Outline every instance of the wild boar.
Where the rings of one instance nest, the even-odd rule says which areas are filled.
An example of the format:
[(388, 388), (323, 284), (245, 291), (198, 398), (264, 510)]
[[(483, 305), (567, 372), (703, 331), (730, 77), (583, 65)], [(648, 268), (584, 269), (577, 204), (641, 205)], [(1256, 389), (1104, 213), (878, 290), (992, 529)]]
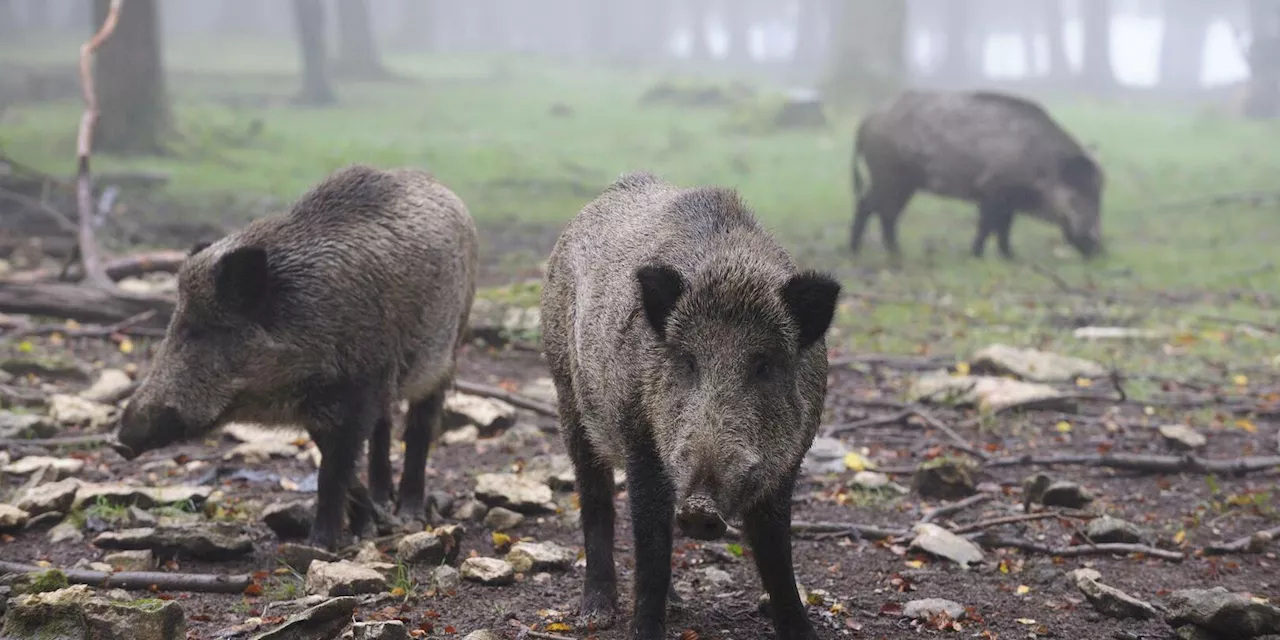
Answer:
[[(985, 91), (951, 92), (907, 91), (868, 114), (857, 128), (852, 170), (855, 205), (850, 244), (853, 253), (858, 253), (868, 220), (874, 212), (879, 218), (884, 247), (895, 257), (900, 255), (896, 228), (902, 212), (917, 190), (976, 203), (979, 210), (978, 231), (972, 245), (973, 256), (982, 257), (987, 237), (994, 232), (1003, 258), (1013, 259), (1009, 235), (1015, 212), (1022, 212), (1060, 227), (1066, 240), (1088, 259), (1102, 252), (1100, 212), (1104, 173), (1093, 157), (1040, 106), (1020, 97)], [(864, 158), (871, 184), (864, 192), (864, 179), (857, 164)]]
[(612, 467), (625, 468), (636, 547), (633, 638), (662, 639), (670, 584), (673, 517), (685, 535), (706, 541), (722, 536), (728, 519), (741, 515), (764, 588), (771, 595), (775, 628), (780, 638), (816, 638), (796, 590), (790, 544), (791, 493), (798, 468), (818, 429), (826, 392), (827, 360), (825, 339), (841, 286), (826, 274), (799, 270), (785, 249), (765, 231), (733, 190), (713, 187), (679, 189), (646, 172), (623, 175), (578, 214), (563, 231), (549, 259), (540, 305), (545, 354), (557, 390), (561, 430), (576, 472), (587, 561), (580, 623), (601, 628), (613, 626), (616, 613), (616, 576), (613, 561), (614, 509)]
[[(345, 498), (350, 495), (355, 503), (350, 525), (358, 536), (375, 504), (392, 500), (390, 454), (392, 404), (402, 398), (410, 404), (404, 432), (406, 452), (397, 505), (399, 512), (421, 518), (424, 504), (425, 459), (455, 370), (456, 355), (474, 297), (478, 241), (473, 221), (463, 202), (428, 173), (412, 169), (383, 170), (357, 165), (336, 171), (306, 193), (285, 213), (260, 219), (213, 243), (196, 249), (179, 269), (179, 302), (143, 382), (122, 413), (112, 446), (127, 459), (168, 444), (197, 437), (229, 421), (251, 421), (271, 425), (303, 424), (322, 452), (316, 513), (309, 540), (313, 545), (333, 549), (341, 532)], [(356, 459), (372, 432), (368, 453), (371, 494), (355, 476)]]

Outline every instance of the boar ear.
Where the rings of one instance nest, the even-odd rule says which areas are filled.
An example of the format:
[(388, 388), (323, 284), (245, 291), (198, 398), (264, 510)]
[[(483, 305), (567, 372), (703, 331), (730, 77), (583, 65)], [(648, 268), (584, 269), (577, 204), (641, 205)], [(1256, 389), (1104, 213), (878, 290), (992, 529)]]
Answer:
[(645, 265), (636, 270), (635, 276), (639, 284), (643, 310), (650, 325), (660, 338), (664, 338), (668, 318), (686, 287), (684, 277), (670, 265)]
[(200, 241), (193, 244), (188, 253), (188, 257), (194, 256), (210, 246), (213, 243), (209, 241)]
[(840, 289), (839, 283), (828, 275), (813, 271), (805, 271), (790, 278), (782, 288), (781, 295), (788, 311), (799, 327), (799, 350), (805, 349), (819, 340), (827, 330), (833, 318)]
[(1075, 188), (1084, 188), (1093, 183), (1098, 170), (1095, 162), (1084, 154), (1076, 154), (1063, 159), (1060, 164), (1060, 173), (1064, 181)]
[(240, 247), (222, 256), (214, 267), (214, 278), (216, 295), (219, 301), (234, 309), (253, 315), (261, 309), (266, 299), (268, 283), (268, 271), (267, 254), (264, 248), (257, 247)]

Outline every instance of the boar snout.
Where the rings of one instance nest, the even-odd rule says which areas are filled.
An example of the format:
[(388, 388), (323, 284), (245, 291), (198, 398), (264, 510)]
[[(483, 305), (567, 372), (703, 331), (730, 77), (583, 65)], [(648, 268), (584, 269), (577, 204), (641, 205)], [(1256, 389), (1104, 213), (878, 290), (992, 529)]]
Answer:
[(136, 458), (139, 454), (130, 447), (121, 442), (117, 439), (113, 438), (105, 443), (125, 460), (130, 461)]
[(120, 428), (108, 445), (127, 460), (131, 460), (147, 451), (163, 447), (182, 438), (186, 429), (180, 413), (174, 406), (142, 407), (131, 402), (125, 409), (120, 420)]
[(676, 515), (678, 523), (684, 535), (700, 540), (709, 541), (718, 539), (724, 535), (727, 529), (727, 524), (711, 498), (704, 494), (696, 494), (686, 499), (680, 506)]

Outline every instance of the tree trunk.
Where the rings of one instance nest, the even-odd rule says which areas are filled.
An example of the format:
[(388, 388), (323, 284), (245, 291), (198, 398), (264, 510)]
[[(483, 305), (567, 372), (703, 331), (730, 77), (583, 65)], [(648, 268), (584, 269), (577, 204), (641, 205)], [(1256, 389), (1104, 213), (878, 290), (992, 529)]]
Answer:
[(859, 98), (876, 102), (900, 88), (906, 72), (905, 44), (907, 15), (905, 2), (882, 3), (878, 0), (844, 0), (834, 10), (830, 69), (824, 93), (828, 99), (839, 102)]
[(1024, 66), (1024, 75), (1029, 78), (1034, 78), (1040, 76), (1040, 67), (1037, 43), (1040, 34), (1043, 28), (1043, 6), (1039, 3), (1028, 3), (1020, 7), (1022, 14), (1022, 28), (1021, 37), (1023, 46)]
[(302, 86), (298, 101), (302, 104), (317, 106), (333, 104), (337, 101), (329, 84), (324, 33), (324, 8), (321, 0), (294, 0), (295, 23), (300, 53), (302, 72)]
[(434, 0), (403, 0), (400, 24), (395, 39), (401, 46), (417, 51), (430, 51), (434, 49), (434, 28), (436, 16)]
[(749, 65), (752, 59), (751, 44), (751, 31), (758, 7), (750, 0), (723, 0), (721, 4), (721, 14), (724, 26), (728, 32), (729, 40), (727, 58), (736, 63)]
[(1071, 66), (1066, 54), (1064, 29), (1065, 23), (1062, 7), (1062, 0), (1046, 0), (1044, 7), (1044, 23), (1047, 36), (1048, 50), (1049, 55), (1048, 60), (1049, 66), (1047, 74), (1055, 78), (1066, 78), (1072, 75)]
[(1181, 93), (1190, 93), (1200, 88), (1203, 54), (1213, 7), (1201, 0), (1164, 0), (1163, 30), (1160, 53), (1159, 80), (1163, 88)]
[(51, 29), (53, 26), (49, 0), (28, 0), (26, 13), (27, 19), (26, 30), (33, 31), (39, 31)]
[(708, 36), (708, 30), (711, 5), (710, 0), (689, 0), (686, 4), (689, 11), (689, 24), (692, 40), (691, 57), (697, 60), (711, 60), (713, 57)]
[[(100, 113), (95, 132), (95, 149), (105, 153), (128, 154), (162, 153), (164, 149), (162, 142), (172, 123), (165, 83), (161, 48), (157, 0), (129, 0), (122, 3), (115, 32), (98, 49), (96, 57), (95, 83)], [(109, 0), (95, 0), (93, 7), (94, 25), (101, 26), (108, 12)]]
[(802, 69), (810, 69), (819, 66), (822, 59), (829, 35), (832, 9), (831, 0), (798, 0), (796, 24), (796, 43), (793, 55), (793, 64)]
[(1249, 5), (1251, 38), (1248, 54), (1250, 77), (1243, 111), (1245, 116), (1252, 118), (1274, 118), (1280, 115), (1280, 5), (1270, 0), (1251, 0)]
[(377, 50), (367, 0), (336, 0), (338, 27), (338, 54), (334, 66), (335, 72), (348, 76), (364, 79), (386, 77), (388, 73), (382, 64)]
[(1079, 3), (1083, 35), (1083, 55), (1081, 69), (1081, 79), (1086, 87), (1098, 91), (1106, 91), (1117, 85), (1111, 59), (1111, 27), (1112, 13), (1111, 0), (1083, 0)]
[(215, 29), (230, 34), (244, 34), (256, 32), (259, 26), (257, 10), (259, 6), (258, 0), (222, 0), (215, 24)]
[(16, 16), (12, 4), (12, 0), (0, 0), (0, 34), (6, 34), (17, 31)]
[(969, 84), (975, 76), (980, 75), (981, 64), (975, 64), (977, 44), (974, 40), (974, 25), (971, 19), (973, 8), (969, 0), (943, 0), (945, 4), (943, 17), (944, 41), (942, 60), (938, 68), (941, 83), (948, 86), (963, 86)]

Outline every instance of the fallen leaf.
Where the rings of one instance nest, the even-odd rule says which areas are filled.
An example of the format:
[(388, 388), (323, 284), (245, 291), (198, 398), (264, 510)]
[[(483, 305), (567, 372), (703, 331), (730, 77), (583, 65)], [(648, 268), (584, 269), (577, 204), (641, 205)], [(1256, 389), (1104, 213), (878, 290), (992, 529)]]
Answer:
[(404, 597), (407, 592), (403, 587), (398, 586), (390, 589), (390, 594), (394, 597)]
[(968, 375), (970, 371), (970, 366), (967, 362), (961, 361), (956, 363), (955, 369), (956, 373), (960, 375)]
[(1234, 421), (1235, 426), (1249, 433), (1257, 433), (1258, 427), (1250, 420), (1241, 418)]
[(131, 354), (134, 350), (134, 344), (130, 339), (126, 337), (120, 341), (118, 347), (120, 352), (126, 354)]
[(263, 594), (263, 589), (260, 584), (253, 582), (248, 585), (244, 588), (243, 594), (249, 596), (259, 596)]
[(1019, 585), (1016, 589), (1016, 595), (1025, 595), (1029, 593), (1032, 589), (1027, 585)]
[(1185, 529), (1181, 529), (1176, 532), (1173, 538), (1174, 543), (1179, 545), (1183, 544), (1186, 538), (1186, 533)]
[(573, 631), (573, 627), (563, 622), (556, 622), (549, 624), (545, 627), (545, 631), (552, 632), (566, 632)]
[(924, 567), (925, 563), (921, 560), (909, 560), (904, 563), (909, 567), (916, 569), (920, 569)]
[(731, 543), (725, 546), (729, 553), (737, 557), (742, 557), (744, 553), (743, 547), (739, 544), (735, 543)]
[(1242, 374), (1238, 374), (1233, 377), (1233, 382), (1238, 386), (1247, 386), (1249, 381), (1248, 377)]
[(1015, 621), (1020, 624), (1027, 625), (1034, 625), (1038, 623), (1034, 619), (1024, 618), (1017, 618)]
[(844, 456), (844, 464), (849, 470), (856, 471), (862, 471), (874, 468), (874, 464), (865, 458), (859, 453), (851, 451)]
[(1055, 428), (1059, 433), (1070, 433), (1072, 430), (1072, 425), (1067, 420), (1062, 420), (1056, 423)]
[(512, 541), (511, 536), (505, 533), (499, 532), (494, 532), (492, 535), (492, 541), (495, 548), (504, 548), (510, 545)]

